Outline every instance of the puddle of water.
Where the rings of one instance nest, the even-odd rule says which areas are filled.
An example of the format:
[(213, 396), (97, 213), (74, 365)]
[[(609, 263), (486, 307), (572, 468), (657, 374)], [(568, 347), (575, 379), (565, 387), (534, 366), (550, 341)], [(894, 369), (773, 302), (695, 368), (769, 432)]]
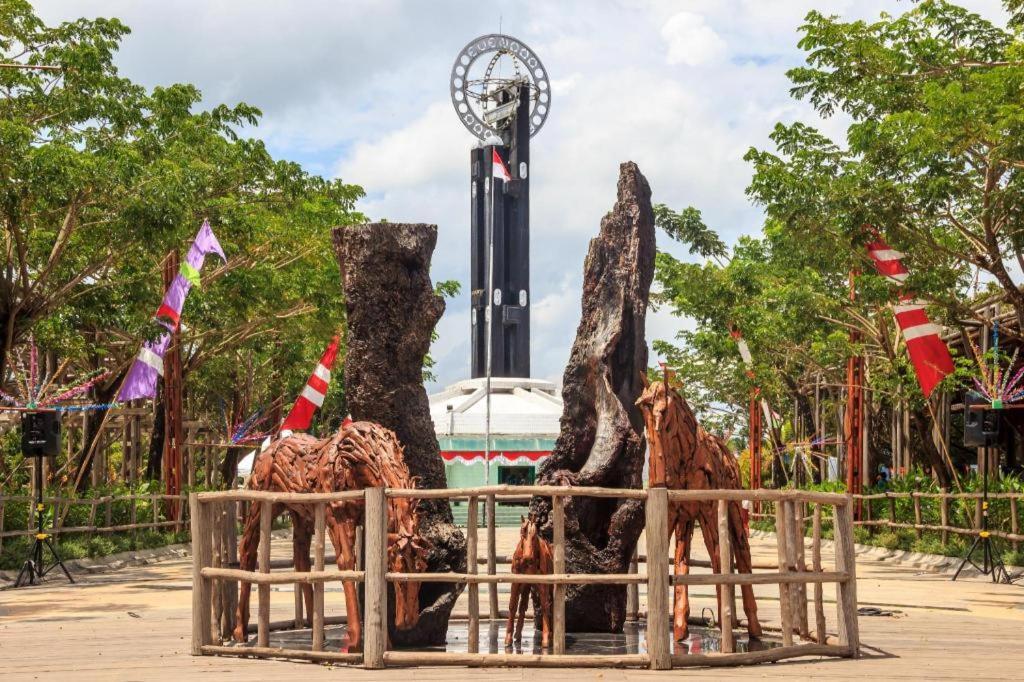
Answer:
[[(616, 655), (646, 653), (646, 634), (644, 624), (627, 623), (620, 634), (596, 633), (566, 633), (566, 653), (578, 655)], [(522, 640), (509, 649), (504, 646), (505, 622), (481, 620), (479, 638), (481, 653), (524, 653), (541, 655), (551, 652), (540, 647), (540, 631), (535, 632), (531, 621), (524, 623)], [(718, 652), (721, 648), (721, 633), (717, 628), (691, 625), (689, 639), (673, 644), (673, 652), (677, 654), (700, 654)], [(419, 649), (426, 651), (441, 651), (464, 653), (468, 651), (468, 623), (464, 621), (452, 621), (449, 625), (446, 646)], [(270, 646), (306, 650), (311, 649), (311, 634), (308, 630), (284, 630), (271, 633)], [(768, 636), (751, 641), (741, 627), (735, 631), (736, 652), (756, 651), (781, 646), (779, 639)], [(346, 643), (346, 625), (328, 626), (325, 630), (325, 649), (332, 651), (344, 650)], [(254, 637), (249, 644), (254, 644)]]

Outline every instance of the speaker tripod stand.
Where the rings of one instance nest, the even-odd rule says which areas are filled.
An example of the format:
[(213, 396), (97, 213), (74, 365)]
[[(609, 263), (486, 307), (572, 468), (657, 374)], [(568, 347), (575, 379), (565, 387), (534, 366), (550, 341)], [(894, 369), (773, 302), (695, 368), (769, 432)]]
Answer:
[[(42, 457), (37, 457), (35, 463), (36, 497), (35, 504), (37, 527), (34, 542), (29, 555), (19, 573), (14, 586), (33, 585), (53, 569), (59, 567), (71, 583), (75, 582), (59, 555), (51, 535), (44, 532), (44, 523), (43, 512), (45, 508), (43, 501), (43, 494)], [(48, 549), (53, 558), (53, 563), (47, 566), (44, 559), (44, 548)]]
[[(989, 455), (987, 451), (982, 458), (982, 475), (983, 481), (981, 527), (979, 533), (965, 554), (952, 580), (955, 581), (968, 563), (983, 575), (990, 575), (993, 583), (1005, 583), (1009, 584), (1013, 582), (1006, 569), (989, 529), (988, 473), (989, 463)], [(974, 555), (980, 548), (981, 554), (981, 564), (976, 563)]]

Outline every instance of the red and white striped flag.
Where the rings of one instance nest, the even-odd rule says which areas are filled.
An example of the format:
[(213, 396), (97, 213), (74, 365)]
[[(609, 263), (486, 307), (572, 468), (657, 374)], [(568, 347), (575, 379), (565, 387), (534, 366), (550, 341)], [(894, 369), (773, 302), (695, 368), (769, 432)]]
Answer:
[(492, 148), (492, 179), (501, 179), (506, 182), (508, 182), (512, 179), (509, 171), (502, 160), (496, 149)]
[(338, 336), (334, 336), (285, 420), (280, 431), (304, 431), (308, 429), (315, 411), (322, 406), (330, 382), (331, 370), (337, 353), (339, 342)]
[[(940, 328), (929, 320), (924, 305), (912, 300), (912, 296), (901, 296), (900, 303), (894, 306), (895, 316), (902, 333), (923, 394), (928, 398), (939, 382), (954, 370), (953, 362), (947, 347), (940, 337)], [(879, 236), (867, 245), (877, 273), (901, 285), (910, 273), (902, 263), (903, 254), (890, 248), (891, 247)]]

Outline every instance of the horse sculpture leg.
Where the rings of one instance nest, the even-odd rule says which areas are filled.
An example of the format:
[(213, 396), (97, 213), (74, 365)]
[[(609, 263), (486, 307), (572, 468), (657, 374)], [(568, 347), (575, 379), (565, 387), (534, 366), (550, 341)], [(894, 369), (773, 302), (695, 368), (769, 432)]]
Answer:
[(520, 642), (522, 638), (522, 631), (524, 624), (526, 614), (530, 604), (534, 586), (528, 584), (523, 586), (520, 592), (520, 600), (515, 630), (515, 641)]
[[(680, 514), (675, 525), (676, 549), (675, 554), (674, 569), (675, 575), (685, 575), (689, 573), (689, 566), (690, 546), (692, 539), (694, 524), (692, 519), (684, 520)], [(689, 611), (688, 591), (686, 585), (676, 585), (674, 589), (673, 634), (675, 641), (685, 640), (688, 636), (688, 623)]]
[[(257, 561), (257, 554), (260, 536), (260, 503), (252, 503), (250, 508), (240, 540), (238, 553), (240, 568), (244, 571), (254, 571)], [(233, 634), (234, 640), (241, 643), (247, 642), (248, 632), (249, 608), (252, 584), (242, 581), (239, 588), (240, 592), (236, 612), (236, 624)]]
[(541, 647), (546, 648), (550, 645), (551, 631), (552, 601), (553, 586), (549, 585), (538, 585), (540, 596), (542, 634)]
[[(712, 571), (717, 574), (722, 573), (722, 569), (719, 552), (719, 542), (717, 520), (717, 503), (702, 503), (699, 511), (701, 531), (705, 546), (709, 554)], [(725, 595), (724, 585), (716, 585), (716, 596), (719, 617), (723, 611), (722, 606)]]
[[(747, 534), (743, 529), (741, 512), (738, 503), (734, 507), (730, 504), (731, 533), (735, 560), (738, 573), (752, 573), (752, 562), (749, 542)], [(761, 636), (762, 631), (757, 614), (757, 608), (752, 585), (743, 585), (741, 588), (744, 612), (746, 616), (749, 637), (756, 638)]]
[(506, 627), (506, 631), (505, 644), (506, 648), (510, 648), (513, 642), (515, 617), (518, 611), (520, 598), (524, 585), (517, 583), (511, 583), (511, 593), (508, 610), (508, 617)]
[[(337, 564), (340, 570), (353, 570), (355, 566), (355, 558), (353, 549), (355, 532), (352, 522), (338, 520), (334, 514), (330, 513), (326, 518), (328, 530), (337, 556)], [(361, 651), (361, 624), (356, 584), (352, 581), (343, 581), (347, 619), (348, 645), (348, 651)]]
[[(291, 513), (294, 531), (293, 552), (293, 560), (295, 571), (300, 572), (309, 572), (311, 568), (310, 550), (312, 537), (311, 527), (309, 521), (295, 511)], [(305, 605), (305, 611), (304, 626), (311, 626), (312, 622), (313, 598), (313, 586), (309, 582), (296, 586), (296, 590), (301, 588)]]

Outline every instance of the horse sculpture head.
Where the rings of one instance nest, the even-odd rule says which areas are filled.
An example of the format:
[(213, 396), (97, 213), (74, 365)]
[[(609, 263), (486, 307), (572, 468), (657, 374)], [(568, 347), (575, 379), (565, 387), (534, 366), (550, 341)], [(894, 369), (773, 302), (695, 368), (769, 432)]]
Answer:
[(531, 513), (529, 516), (521, 517), (521, 537), (517, 549), (517, 554), (522, 563), (531, 566), (535, 564), (539, 565), (541, 552), (541, 542), (538, 524), (535, 516)]
[[(409, 498), (392, 498), (389, 512), (387, 564), (389, 572), (412, 573), (423, 573), (428, 569), (427, 556), (431, 544), (419, 534), (419, 517), (416, 509), (417, 501)], [(406, 630), (416, 626), (420, 615), (419, 602), (420, 581), (396, 581), (394, 585), (395, 593), (395, 625), (400, 630)]]
[(648, 382), (645, 375), (643, 379), (644, 389), (636, 403), (644, 418), (650, 455), (649, 482), (650, 486), (660, 486), (666, 484), (665, 436), (672, 416), (670, 404), (674, 397), (679, 398), (678, 393), (669, 389), (664, 381)]

